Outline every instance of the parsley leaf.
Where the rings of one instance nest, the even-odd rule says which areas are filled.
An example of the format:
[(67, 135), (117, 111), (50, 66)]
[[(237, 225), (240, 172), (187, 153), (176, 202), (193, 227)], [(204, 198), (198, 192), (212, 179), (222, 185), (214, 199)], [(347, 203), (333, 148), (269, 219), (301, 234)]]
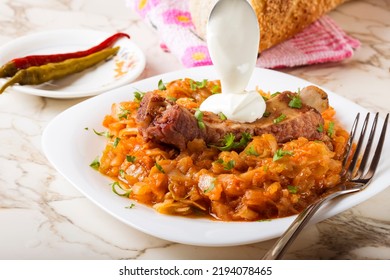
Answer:
[(286, 119), (286, 115), (282, 114), (281, 115), (273, 120), (274, 125), (275, 124), (279, 123), (284, 120)]
[(158, 170), (162, 173), (165, 174), (165, 172), (162, 166), (160, 165), (156, 162), (155, 165)]
[(322, 133), (324, 129), (323, 124), (319, 124), (317, 128), (317, 131), (321, 133)]
[(223, 159), (218, 159), (218, 160), (214, 162), (221, 164), (224, 168), (225, 170), (229, 170), (233, 169), (235, 165), (235, 161), (233, 160), (229, 160), (228, 162), (224, 162)]
[(329, 137), (332, 137), (333, 136), (335, 132), (334, 127), (334, 122), (330, 122), (328, 126), (327, 133)]
[(215, 184), (216, 178), (213, 178), (210, 183), (209, 187), (202, 192), (207, 193), (211, 191), (215, 188)]
[(205, 129), (206, 127), (203, 121), (203, 112), (198, 109), (197, 108), (194, 115), (197, 120), (198, 126), (201, 129)]
[(198, 89), (204, 88), (207, 84), (208, 79), (203, 79), (205, 80), (199, 81), (190, 80), (190, 88), (194, 91)]
[(287, 151), (280, 149), (278, 149), (275, 153), (273, 157), (273, 161), (275, 161), (279, 160), (285, 156), (286, 155), (292, 156), (293, 154), (293, 152), (291, 151)]
[(219, 148), (219, 149), (223, 151), (230, 150), (234, 148), (234, 143), (235, 137), (233, 133), (228, 133), (230, 134), (225, 135), (223, 142), (224, 140), (224, 146)]
[(136, 102), (141, 102), (145, 94), (145, 92), (137, 91), (134, 92), (134, 97)]
[(115, 149), (117, 147), (121, 139), (118, 137), (116, 137), (114, 141), (113, 146)]
[(287, 188), (290, 193), (295, 194), (297, 193), (298, 189), (296, 186), (288, 185)]
[(120, 114), (119, 112), (118, 117), (121, 121), (121, 119), (127, 119), (127, 117), (131, 112), (128, 110), (121, 107), (120, 110)]
[(263, 113), (263, 117), (269, 117), (271, 114), (271, 112), (267, 111), (266, 111)]
[(246, 146), (250, 141), (252, 138), (251, 134), (249, 133), (244, 132), (242, 135), (237, 147), (238, 148), (246, 147)]
[(255, 149), (253, 145), (252, 145), (246, 150), (246, 154), (248, 155), (259, 156), (259, 154)]
[(240, 141), (235, 141), (235, 136), (233, 133), (229, 133), (226, 135), (225, 136), (223, 140), (223, 145), (222, 147), (214, 146), (212, 147), (215, 147), (222, 151), (228, 151), (245, 147), (248, 144), (252, 137), (249, 133), (244, 132), (241, 137)]
[(165, 97), (170, 101), (175, 102), (177, 101), (177, 98), (170, 96)]
[(294, 95), (296, 96), (293, 96), (291, 100), (288, 105), (288, 106), (292, 108), (296, 108), (298, 109), (302, 107), (302, 103), (301, 99), (299, 95)]
[(158, 89), (161, 90), (166, 90), (167, 89), (165, 85), (161, 79), (160, 79), (158, 83)]
[(91, 167), (96, 170), (98, 170), (100, 166), (99, 156), (97, 156), (92, 162), (90, 165), (90, 167)]
[(134, 163), (136, 161), (136, 157), (131, 155), (126, 155), (126, 159), (128, 163), (129, 162)]
[(211, 92), (212, 94), (221, 93), (221, 89), (219, 85), (214, 85), (211, 90)]
[(225, 170), (229, 170), (233, 169), (235, 165), (235, 161), (233, 160), (229, 160), (229, 161), (223, 164)]
[(219, 113), (218, 114), (219, 118), (223, 121), (227, 119), (226, 115), (221, 112)]

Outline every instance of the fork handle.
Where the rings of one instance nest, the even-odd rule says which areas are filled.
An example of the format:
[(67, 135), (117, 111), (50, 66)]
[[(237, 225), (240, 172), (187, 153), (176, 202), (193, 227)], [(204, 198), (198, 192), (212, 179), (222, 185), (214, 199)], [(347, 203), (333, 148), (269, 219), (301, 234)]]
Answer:
[(333, 193), (329, 195), (324, 197), (316, 202), (308, 206), (305, 210), (301, 212), (284, 233), (276, 242), (270, 250), (264, 255), (263, 260), (275, 260), (282, 259), (283, 255), (293, 242), (301, 231), (309, 221), (314, 214), (318, 211), (323, 204), (331, 200), (336, 197), (349, 193), (358, 191), (358, 189), (345, 189)]

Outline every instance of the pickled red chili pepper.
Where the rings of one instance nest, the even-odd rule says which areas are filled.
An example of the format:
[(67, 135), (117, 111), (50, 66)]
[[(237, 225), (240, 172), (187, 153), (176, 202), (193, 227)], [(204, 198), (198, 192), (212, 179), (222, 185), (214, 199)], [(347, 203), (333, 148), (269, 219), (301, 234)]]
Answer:
[(67, 60), (55, 63), (49, 63), (44, 65), (38, 66), (32, 66), (26, 69), (20, 70), (0, 88), (0, 94), (4, 92), (7, 87), (15, 84), (26, 85), (36, 85), (53, 80), (59, 79), (72, 74), (80, 72), (95, 65), (104, 60), (114, 55), (119, 51), (119, 46), (114, 48), (107, 48), (84, 57), (78, 58), (67, 59)]
[(32, 55), (20, 58), (15, 58), (3, 65), (0, 69), (0, 78), (11, 77), (16, 74), (18, 70), (25, 69), (29, 67), (35, 66), (39, 66), (44, 65), (50, 63), (55, 63), (67, 60), (68, 59), (84, 57), (91, 54), (95, 53), (109, 47), (119, 39), (123, 37), (131, 38), (128, 34), (124, 33), (116, 33), (105, 40), (99, 44), (91, 48), (86, 50), (69, 53), (65, 53), (45, 55)]

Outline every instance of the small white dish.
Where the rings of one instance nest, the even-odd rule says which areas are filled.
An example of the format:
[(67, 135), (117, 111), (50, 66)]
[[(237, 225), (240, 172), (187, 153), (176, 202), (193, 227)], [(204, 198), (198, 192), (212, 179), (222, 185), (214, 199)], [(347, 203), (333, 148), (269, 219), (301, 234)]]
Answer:
[[(142, 51), (131, 39), (125, 38), (121, 38), (112, 45), (121, 47), (118, 54), (109, 60), (101, 63), (96, 66), (79, 73), (57, 80), (34, 86), (30, 85), (15, 85), (10, 87), (5, 91), (12, 91), (27, 94), (55, 98), (76, 98), (96, 95), (132, 82), (142, 73), (145, 67), (145, 57)], [(21, 37), (10, 42), (0, 48), (0, 66), (15, 58), (23, 57), (28, 55), (62, 53), (80, 51), (88, 49), (100, 43), (113, 34), (94, 30), (76, 29), (66, 29), (41, 32)], [(0, 85), (5, 83), (7, 79), (0, 79)]]
[[(44, 153), (55, 168), (89, 199), (107, 212), (123, 222), (145, 233), (167, 240), (180, 243), (203, 246), (229, 246), (253, 243), (270, 239), (280, 236), (292, 222), (296, 216), (259, 222), (226, 222), (171, 216), (160, 214), (151, 208), (114, 194), (109, 184), (113, 181), (92, 169), (89, 165), (96, 157), (101, 155), (106, 143), (104, 137), (97, 136), (92, 130), (105, 131), (101, 124), (105, 115), (110, 113), (111, 104), (133, 99), (133, 91), (149, 91), (157, 88), (160, 78), (165, 82), (188, 77), (198, 81), (205, 79), (213, 80), (218, 78), (212, 67), (198, 67), (161, 75), (136, 82), (89, 99), (70, 108), (59, 115), (47, 126), (44, 132), (42, 142)], [(326, 206), (326, 211), (320, 211), (312, 223), (331, 217), (364, 201), (387, 188), (390, 177), (390, 138), (388, 134), (380, 164), (372, 182), (364, 191), (346, 196), (332, 202)], [(247, 90), (253, 90), (258, 86), (262, 90), (273, 92), (287, 90), (293, 91), (311, 84), (307, 81), (280, 72), (264, 69), (256, 68), (249, 83)], [(337, 117), (346, 129), (350, 128), (357, 112), (365, 114), (367, 110), (356, 104), (327, 90), (331, 105), (336, 109)], [(134, 202), (136, 207), (127, 209)]]

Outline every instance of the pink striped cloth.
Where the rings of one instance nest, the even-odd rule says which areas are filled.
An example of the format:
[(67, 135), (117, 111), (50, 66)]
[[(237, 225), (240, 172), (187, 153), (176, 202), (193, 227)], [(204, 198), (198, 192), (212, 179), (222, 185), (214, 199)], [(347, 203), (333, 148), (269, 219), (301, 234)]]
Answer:
[[(328, 16), (324, 16), (292, 38), (262, 52), (257, 62), (257, 66), (265, 68), (278, 68), (299, 66), (320, 63), (340, 61), (352, 56), (355, 49), (360, 46), (360, 42), (349, 36)], [(188, 9), (188, 0), (127, 0), (128, 5), (132, 7), (141, 17), (157, 30), (162, 42), (161, 47), (166, 51), (172, 52), (181, 62), (186, 67), (192, 67), (212, 64), (207, 47), (207, 43), (196, 35), (194, 26), (191, 19), (191, 15)]]

